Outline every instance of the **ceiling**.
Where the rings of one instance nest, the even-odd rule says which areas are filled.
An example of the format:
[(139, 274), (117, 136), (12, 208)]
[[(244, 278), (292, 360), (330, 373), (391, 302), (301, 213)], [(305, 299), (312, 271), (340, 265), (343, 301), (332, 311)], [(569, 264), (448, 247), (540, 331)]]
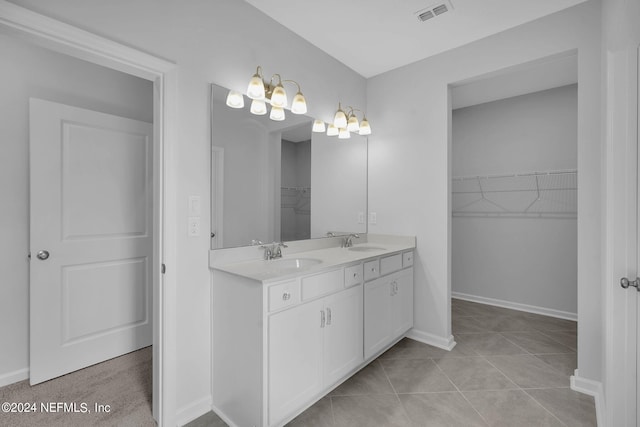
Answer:
[[(466, 44), (581, 3), (587, 0), (365, 0), (323, 0), (312, 3), (296, 0), (244, 0), (275, 20), (366, 78), (391, 70)], [(449, 11), (422, 22), (417, 17), (416, 12), (444, 3), (453, 7)]]

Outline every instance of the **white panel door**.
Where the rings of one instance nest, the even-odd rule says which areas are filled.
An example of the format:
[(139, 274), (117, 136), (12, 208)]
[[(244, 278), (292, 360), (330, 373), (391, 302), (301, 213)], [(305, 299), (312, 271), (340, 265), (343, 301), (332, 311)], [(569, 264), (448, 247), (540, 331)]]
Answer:
[(363, 361), (363, 288), (361, 284), (325, 298), (326, 326), (324, 330), (324, 372), (325, 386), (331, 384), (340, 379)]
[(152, 274), (152, 124), (31, 98), (30, 103), (30, 246), (31, 250), (30, 277), (30, 383), (35, 384), (152, 344), (151, 282)]
[(323, 300), (317, 300), (284, 311), (270, 316), (268, 330), (268, 356), (269, 424), (273, 424), (282, 419), (308, 401), (322, 389), (323, 328), (326, 321), (323, 307)]
[(364, 357), (367, 359), (383, 349), (392, 339), (391, 297), (392, 287), (388, 277), (384, 277), (365, 283), (364, 288)]
[(394, 329), (392, 335), (395, 337), (402, 335), (413, 326), (413, 269), (406, 269), (394, 275), (395, 291), (392, 300), (393, 327)]

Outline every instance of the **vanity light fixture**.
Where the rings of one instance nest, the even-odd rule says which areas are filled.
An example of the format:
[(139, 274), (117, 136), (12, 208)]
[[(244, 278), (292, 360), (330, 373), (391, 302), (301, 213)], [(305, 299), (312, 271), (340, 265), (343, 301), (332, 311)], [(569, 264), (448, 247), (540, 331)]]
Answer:
[[(339, 107), (335, 114), (333, 123), (328, 124), (326, 132), (327, 136), (337, 136), (341, 139), (350, 139), (350, 132), (356, 132), (360, 135), (364, 136), (372, 134), (371, 128), (364, 111), (349, 106), (344, 110), (339, 102)], [(313, 132), (325, 132), (324, 124), (321, 120), (315, 120), (312, 129)], [(359, 122), (356, 112), (362, 113), (363, 120)]]
[(232, 108), (234, 108), (239, 109), (244, 107), (244, 99), (243, 95), (239, 92), (231, 90), (230, 90), (226, 99), (226, 105)]
[[(280, 121), (285, 119), (285, 113), (284, 109), (288, 104), (287, 94), (284, 88), (284, 83), (291, 83), (295, 84), (297, 88), (297, 92), (292, 101), (291, 110), (292, 114), (307, 114), (307, 109), (306, 100), (301, 91), (300, 85), (295, 80), (282, 79), (280, 74), (273, 74), (269, 82), (265, 80), (262, 67), (258, 66), (247, 87), (247, 96), (253, 100), (251, 106), (251, 113), (258, 115), (263, 115), (267, 113), (267, 103), (271, 104), (271, 108), (270, 119)], [(235, 91), (230, 91), (227, 97), (227, 105), (233, 108), (242, 108), (244, 105), (242, 95)]]
[(313, 124), (312, 131), (313, 132), (320, 133), (324, 133), (325, 131), (325, 124), (323, 121), (316, 119)]

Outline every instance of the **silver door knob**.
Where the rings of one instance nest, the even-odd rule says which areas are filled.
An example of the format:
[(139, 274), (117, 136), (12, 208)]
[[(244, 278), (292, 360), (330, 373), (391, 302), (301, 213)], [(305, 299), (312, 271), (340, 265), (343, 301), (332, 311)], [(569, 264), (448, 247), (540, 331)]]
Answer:
[(640, 292), (640, 278), (636, 278), (635, 280), (631, 281), (625, 277), (622, 277), (620, 281), (620, 285), (625, 289), (629, 288), (630, 286), (636, 288), (636, 290)]
[(37, 258), (40, 260), (44, 260), (48, 259), (50, 255), (48, 251), (44, 250), (42, 250), (37, 253)]

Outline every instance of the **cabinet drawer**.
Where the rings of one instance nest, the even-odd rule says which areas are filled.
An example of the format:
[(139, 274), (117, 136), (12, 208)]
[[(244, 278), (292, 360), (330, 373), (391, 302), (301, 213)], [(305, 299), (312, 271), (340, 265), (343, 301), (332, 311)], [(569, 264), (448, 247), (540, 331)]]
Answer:
[(364, 280), (370, 280), (379, 277), (380, 273), (380, 264), (378, 259), (364, 263)]
[(411, 251), (403, 253), (403, 257), (402, 264), (403, 268), (408, 267), (413, 265), (413, 251)]
[(345, 268), (344, 280), (344, 284), (345, 288), (350, 288), (348, 287), (354, 286), (362, 282), (363, 278), (363, 264), (359, 264), (349, 267)]
[(294, 280), (271, 286), (268, 291), (269, 305), (269, 311), (273, 311), (296, 304), (300, 301), (300, 288), (297, 280)]
[(388, 256), (381, 259), (380, 264), (380, 274), (385, 275), (401, 269), (402, 267), (402, 254), (395, 254), (397, 255)]
[(332, 271), (315, 275), (302, 278), (302, 282), (301, 286), (302, 290), (302, 300), (307, 300), (343, 289), (344, 282), (343, 269)]

